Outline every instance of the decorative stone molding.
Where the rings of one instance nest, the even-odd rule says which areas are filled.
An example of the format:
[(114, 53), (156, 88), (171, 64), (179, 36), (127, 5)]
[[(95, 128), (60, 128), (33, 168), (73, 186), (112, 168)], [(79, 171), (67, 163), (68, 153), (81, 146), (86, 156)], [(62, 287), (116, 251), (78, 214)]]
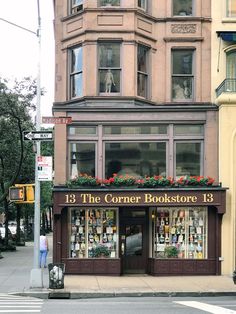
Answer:
[(171, 33), (196, 33), (196, 24), (172, 24), (171, 27)]

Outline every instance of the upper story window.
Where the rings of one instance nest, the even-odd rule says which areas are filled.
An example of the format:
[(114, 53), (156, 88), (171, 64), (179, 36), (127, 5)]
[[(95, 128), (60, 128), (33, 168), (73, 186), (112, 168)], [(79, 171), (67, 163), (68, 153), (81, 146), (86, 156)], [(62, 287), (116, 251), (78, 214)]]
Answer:
[(173, 0), (173, 16), (189, 16), (193, 15), (193, 0)]
[(194, 83), (193, 64), (193, 50), (187, 50), (177, 49), (172, 51), (172, 100), (177, 101), (189, 101), (193, 99), (193, 87)]
[(148, 54), (149, 50), (147, 47), (139, 45), (138, 47), (137, 66), (138, 71), (137, 76), (137, 92), (138, 96), (141, 96), (146, 98), (148, 94)]
[(120, 79), (121, 75), (120, 58), (120, 43), (112, 43), (100, 43), (98, 49), (99, 79), (99, 92), (108, 94), (113, 93), (120, 93)]
[(73, 14), (82, 10), (83, 8), (83, 0), (71, 0), (71, 13)]
[(79, 97), (83, 96), (82, 95), (82, 48), (81, 46), (70, 50), (70, 98)]
[(149, 0), (138, 0), (138, 7), (146, 11), (147, 11), (147, 1)]
[(236, 0), (227, 0), (227, 17), (236, 17)]
[(99, 0), (99, 6), (120, 6), (120, 0)]

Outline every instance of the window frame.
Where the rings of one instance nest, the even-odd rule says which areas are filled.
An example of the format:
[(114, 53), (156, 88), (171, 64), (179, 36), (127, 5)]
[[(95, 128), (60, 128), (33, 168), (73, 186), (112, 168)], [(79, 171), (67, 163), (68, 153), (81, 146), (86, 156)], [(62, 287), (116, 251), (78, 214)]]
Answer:
[[(121, 95), (122, 79), (122, 62), (121, 64), (122, 45), (121, 41), (117, 41), (115, 40), (113, 41), (99, 41), (97, 45), (97, 65), (98, 85), (98, 95), (107, 96), (116, 95)], [(117, 66), (115, 67), (110, 66), (103, 67), (105, 66), (100, 66), (100, 49), (102, 45), (110, 45), (116, 44), (119, 45), (119, 67)], [(119, 91), (117, 92), (112, 91), (110, 92), (106, 92), (105, 87), (103, 92), (100, 90), (101, 78), (101, 72), (103, 71), (107, 71), (110, 70), (113, 75), (112, 71), (119, 71)]]
[[(229, 18), (236, 18), (236, 1), (234, 0), (230, 0), (226, 0), (226, 17)], [(232, 15), (232, 13), (234, 10), (235, 12)], [(232, 8), (229, 7), (234, 7), (233, 11)], [(232, 3), (234, 1), (233, 5)]]
[(104, 5), (100, 3), (103, 1), (110, 1), (108, 0), (98, 0), (98, 7), (106, 8), (107, 7), (113, 7), (111, 8), (116, 7), (120, 7), (121, 5), (121, 1), (123, 0), (109, 0), (112, 1), (119, 1), (119, 4), (117, 5), (113, 5), (108, 3)]
[[(83, 9), (83, 3), (84, 1), (82, 0), (70, 0), (70, 12), (71, 14), (75, 14), (82, 11)], [(73, 4), (74, 1), (77, 2), (79, 3), (77, 4)]]
[[(139, 97), (148, 98), (149, 96), (150, 77), (150, 48), (141, 44), (138, 44), (137, 49), (137, 94)], [(144, 49), (145, 51), (145, 62), (146, 72), (143, 71), (139, 69), (139, 49)], [(141, 95), (139, 92), (139, 77), (140, 75), (145, 78), (145, 86), (144, 95)]]
[[(84, 46), (80, 45), (69, 49), (69, 66), (68, 64), (69, 72), (69, 80), (68, 78), (69, 84), (69, 98), (72, 99), (83, 97), (83, 47)], [(75, 50), (80, 49), (81, 49), (81, 69), (79, 70), (72, 71), (73, 64), (72, 66), (73, 58), (73, 54)], [(77, 95), (73, 96), (73, 82), (77, 81), (74, 79), (77, 75), (81, 75), (81, 95)]]
[(174, 14), (174, 2), (176, 1), (180, 1), (178, 0), (172, 0), (172, 16), (175, 17), (192, 17), (196, 15), (195, 12), (195, 4), (196, 6), (195, 0), (191, 0), (192, 4), (192, 14), (187, 15), (186, 13), (186, 15), (178, 14)]
[[(148, 0), (137, 0), (137, 7), (142, 10), (146, 12), (148, 11)], [(144, 5), (142, 4), (144, 1)]]
[[(171, 92), (171, 100), (175, 102), (189, 102), (194, 101), (195, 97), (195, 89), (196, 73), (195, 69), (196, 67), (195, 62), (196, 64), (196, 53), (195, 55), (196, 49), (194, 48), (185, 48), (179, 47), (177, 48), (171, 48)], [(174, 69), (173, 66), (175, 62), (174, 61), (174, 53), (177, 52), (191, 52), (192, 59), (191, 68), (191, 74), (185, 73), (174, 73)], [(191, 97), (188, 98), (184, 97), (184, 87), (181, 87), (183, 96), (183, 98), (176, 98), (173, 96), (174, 90), (174, 86), (173, 88), (175, 78), (186, 78), (185, 81), (189, 79), (190, 77), (191, 92)], [(187, 89), (190, 89), (188, 86)]]

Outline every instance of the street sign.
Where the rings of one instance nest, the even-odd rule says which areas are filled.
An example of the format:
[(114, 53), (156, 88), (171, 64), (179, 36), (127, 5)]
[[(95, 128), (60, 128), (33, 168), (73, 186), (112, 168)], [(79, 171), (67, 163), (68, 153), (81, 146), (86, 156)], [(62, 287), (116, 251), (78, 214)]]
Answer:
[(35, 140), (48, 141), (53, 140), (53, 135), (52, 131), (24, 131), (23, 134), (23, 139), (27, 141), (28, 140)]
[(42, 117), (42, 123), (45, 124), (71, 124), (72, 122), (72, 117)]
[(38, 156), (37, 160), (38, 164), (37, 163), (38, 171), (38, 180), (41, 181), (52, 181), (52, 156)]

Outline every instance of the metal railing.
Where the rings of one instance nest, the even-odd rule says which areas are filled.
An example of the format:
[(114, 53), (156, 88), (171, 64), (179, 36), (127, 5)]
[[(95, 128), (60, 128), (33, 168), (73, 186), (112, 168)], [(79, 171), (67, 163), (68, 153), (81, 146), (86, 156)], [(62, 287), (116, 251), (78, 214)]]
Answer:
[(216, 96), (219, 97), (223, 92), (227, 92), (234, 93), (236, 92), (236, 79), (225, 79), (216, 89)]

